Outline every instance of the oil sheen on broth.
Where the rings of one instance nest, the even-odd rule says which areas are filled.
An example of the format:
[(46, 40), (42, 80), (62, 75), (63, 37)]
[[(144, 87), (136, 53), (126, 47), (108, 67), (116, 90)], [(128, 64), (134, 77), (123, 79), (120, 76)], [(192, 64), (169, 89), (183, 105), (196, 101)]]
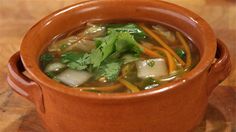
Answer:
[(87, 23), (84, 27), (64, 34), (59, 37), (56, 37), (41, 56), (40, 59), (40, 66), (43, 72), (50, 78), (63, 84), (77, 89), (81, 91), (85, 91), (101, 93), (132, 93), (154, 88), (179, 78), (185, 73), (191, 70), (199, 61), (199, 54), (197, 49), (188, 38), (181, 33), (169, 27), (160, 24), (140, 23), (105, 23), (95, 24)]

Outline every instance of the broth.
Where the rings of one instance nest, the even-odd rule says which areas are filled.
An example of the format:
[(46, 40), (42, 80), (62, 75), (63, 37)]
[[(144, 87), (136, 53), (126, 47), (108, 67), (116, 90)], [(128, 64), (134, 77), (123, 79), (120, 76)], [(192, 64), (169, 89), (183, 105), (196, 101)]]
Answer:
[(40, 58), (40, 66), (43, 72), (49, 77), (65, 85), (84, 91), (103, 93), (131, 93), (154, 88), (179, 78), (184, 74), (192, 69), (199, 62), (199, 54), (198, 50), (192, 42), (186, 36), (172, 28), (160, 24), (140, 23), (106, 23), (94, 24), (88, 23), (85, 27), (64, 34), (54, 39)]

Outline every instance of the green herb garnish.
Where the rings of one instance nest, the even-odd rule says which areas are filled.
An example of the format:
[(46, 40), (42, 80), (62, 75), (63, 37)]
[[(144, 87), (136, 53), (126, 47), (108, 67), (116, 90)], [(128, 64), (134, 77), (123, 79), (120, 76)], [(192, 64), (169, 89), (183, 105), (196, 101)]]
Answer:
[(148, 60), (147, 64), (149, 65), (147, 66), (153, 67), (155, 65), (155, 61), (151, 60), (150, 61)]
[(41, 66), (44, 67), (49, 63), (52, 61), (53, 61), (54, 57), (55, 56), (51, 53), (43, 53), (45, 54), (41, 55), (40, 60)]
[(118, 33), (114, 31), (112, 32), (108, 35), (102, 39), (97, 40), (96, 43), (98, 45), (99, 45), (97, 48), (92, 50), (91, 53), (91, 63), (93, 66), (94, 67), (99, 67), (103, 60), (104, 61), (114, 50), (114, 46), (116, 39), (117, 41)]
[(67, 52), (61, 55), (61, 62), (68, 65), (66, 66), (70, 68), (70, 69), (79, 70), (83, 70), (87, 68), (90, 63), (90, 55), (87, 53), (81, 53), (73, 51), (68, 51), (70, 52)]
[(105, 77), (108, 81), (113, 81), (117, 80), (118, 76), (120, 72), (121, 66), (122, 63), (120, 62), (110, 62), (112, 63), (108, 63), (100, 66), (97, 72), (96, 77), (97, 78)]
[(143, 83), (141, 84), (144, 89), (149, 89), (155, 87), (159, 85), (159, 82), (155, 79), (151, 77), (147, 78), (141, 82)]
[(56, 75), (56, 73), (51, 71), (50, 72), (46, 72), (46, 75), (51, 78), (54, 78)]
[(186, 58), (186, 54), (184, 50), (180, 48), (176, 48), (175, 51), (178, 56), (182, 59), (184, 60)]
[(69, 47), (69, 46), (66, 42), (64, 45), (63, 43), (60, 47), (60, 48), (62, 51)]

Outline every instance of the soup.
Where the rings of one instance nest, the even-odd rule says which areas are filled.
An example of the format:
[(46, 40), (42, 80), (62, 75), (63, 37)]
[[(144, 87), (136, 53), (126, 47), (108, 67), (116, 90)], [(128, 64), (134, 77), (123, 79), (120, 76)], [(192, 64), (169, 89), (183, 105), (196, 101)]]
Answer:
[(140, 23), (113, 23), (95, 24), (87, 23), (84, 27), (64, 34), (54, 39), (40, 58), (40, 66), (43, 72), (49, 77), (63, 84), (82, 91), (86, 91), (102, 93), (132, 93), (157, 87), (179, 78), (185, 73), (191, 70), (199, 61), (199, 54), (197, 49), (189, 39), (181, 33), (172, 28), (160, 24)]

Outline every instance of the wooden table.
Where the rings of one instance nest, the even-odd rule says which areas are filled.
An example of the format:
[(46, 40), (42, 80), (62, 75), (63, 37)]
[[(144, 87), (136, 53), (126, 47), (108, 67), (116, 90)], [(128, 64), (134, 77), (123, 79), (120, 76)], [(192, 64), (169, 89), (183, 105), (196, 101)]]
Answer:
[[(22, 39), (27, 30), (36, 22), (46, 15), (58, 9), (76, 2), (77, 0), (0, 0), (0, 77), (0, 132), (14, 132), (18, 131), (23, 132), (41, 132), (45, 131), (39, 119), (35, 113), (33, 105), (25, 99), (12, 92), (6, 82), (7, 70), (7, 62), (10, 56), (18, 50)], [(194, 1), (186, 0), (169, 0), (169, 1), (185, 7), (193, 11), (203, 17), (213, 28), (217, 36), (225, 42), (231, 54), (233, 67), (232, 74), (220, 85), (226, 85), (227, 87), (218, 87), (210, 98), (208, 111), (206, 115), (206, 118), (200, 126), (195, 130), (200, 132), (205, 131), (236, 131), (236, 91), (235, 87), (228, 87), (229, 86), (236, 86), (236, 70), (234, 67), (236, 63), (236, 0), (198, 0)]]

